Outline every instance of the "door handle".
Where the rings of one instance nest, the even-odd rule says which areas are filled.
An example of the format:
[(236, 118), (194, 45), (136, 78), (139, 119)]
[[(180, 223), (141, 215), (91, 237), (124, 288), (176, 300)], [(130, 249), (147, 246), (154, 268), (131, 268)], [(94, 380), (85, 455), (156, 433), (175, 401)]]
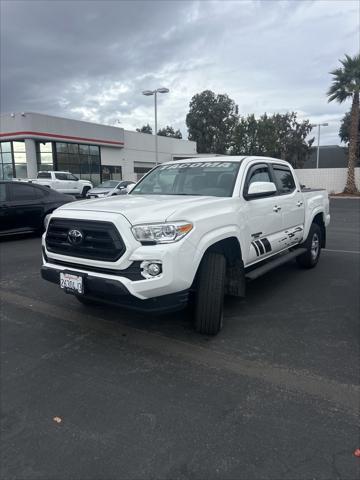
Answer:
[(273, 211), (276, 212), (280, 211), (281, 209), (281, 207), (276, 205), (273, 207)]
[(299, 207), (303, 205), (303, 202), (302, 201), (298, 201), (296, 205)]

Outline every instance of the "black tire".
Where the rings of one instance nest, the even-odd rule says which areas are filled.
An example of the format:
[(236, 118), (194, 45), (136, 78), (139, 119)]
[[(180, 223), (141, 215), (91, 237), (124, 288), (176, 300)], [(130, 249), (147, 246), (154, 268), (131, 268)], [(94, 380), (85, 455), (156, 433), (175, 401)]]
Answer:
[(319, 260), (321, 252), (322, 233), (320, 228), (318, 224), (314, 223), (311, 226), (306, 242), (302, 245), (308, 250), (305, 253), (297, 257), (296, 260), (300, 267), (309, 269), (314, 268), (317, 264)]
[(223, 309), (225, 282), (226, 266), (226, 260), (224, 256), (218, 253), (214, 253), (210, 252), (204, 256), (200, 265), (197, 280), (197, 287), (195, 303), (195, 328), (198, 333), (209, 335), (215, 335), (221, 330), (223, 321)]
[(98, 301), (87, 297), (82, 295), (75, 295), (76, 299), (82, 304), (88, 306), (92, 306), (101, 305), (101, 302)]
[(88, 187), (84, 187), (82, 191), (82, 195), (81, 193), (82, 198), (86, 198), (86, 195), (87, 193), (91, 188), (87, 186)]

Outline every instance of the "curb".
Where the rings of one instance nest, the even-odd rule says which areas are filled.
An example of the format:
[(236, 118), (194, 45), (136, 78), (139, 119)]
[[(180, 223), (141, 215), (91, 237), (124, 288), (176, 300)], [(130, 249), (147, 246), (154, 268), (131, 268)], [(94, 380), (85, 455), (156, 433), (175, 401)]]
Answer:
[(329, 195), (329, 198), (334, 199), (355, 199), (360, 200), (360, 196), (343, 196)]

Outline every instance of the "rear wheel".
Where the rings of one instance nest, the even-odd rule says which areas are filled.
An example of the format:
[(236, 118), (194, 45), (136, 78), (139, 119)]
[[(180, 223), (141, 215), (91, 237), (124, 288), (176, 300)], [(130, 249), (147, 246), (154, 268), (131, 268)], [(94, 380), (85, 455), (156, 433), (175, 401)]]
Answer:
[(209, 335), (215, 335), (221, 330), (223, 322), (223, 309), (225, 282), (226, 264), (226, 260), (224, 256), (218, 253), (211, 252), (205, 255), (200, 265), (197, 282), (198, 286), (196, 293), (195, 308), (195, 328), (198, 333)]
[(296, 258), (298, 265), (304, 268), (311, 268), (315, 267), (319, 260), (321, 251), (321, 245), (322, 235), (321, 228), (316, 223), (312, 223), (307, 240), (303, 246), (308, 250), (304, 253)]

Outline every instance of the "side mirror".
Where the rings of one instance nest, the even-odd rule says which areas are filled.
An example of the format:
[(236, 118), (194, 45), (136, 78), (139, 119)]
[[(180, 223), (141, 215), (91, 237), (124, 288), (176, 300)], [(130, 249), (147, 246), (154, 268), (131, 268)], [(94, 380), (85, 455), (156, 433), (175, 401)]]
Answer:
[(124, 186), (118, 186), (117, 189), (119, 190), (123, 190), (127, 188)]
[(254, 182), (250, 184), (246, 197), (249, 198), (253, 198), (264, 197), (269, 196), (277, 192), (277, 190), (276, 185), (272, 182)]

